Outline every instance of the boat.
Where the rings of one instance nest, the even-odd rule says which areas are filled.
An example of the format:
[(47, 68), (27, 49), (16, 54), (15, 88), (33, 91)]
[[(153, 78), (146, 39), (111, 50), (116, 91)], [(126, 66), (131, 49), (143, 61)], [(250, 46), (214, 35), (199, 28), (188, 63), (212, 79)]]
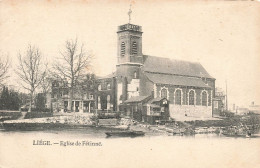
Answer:
[(106, 132), (104, 133), (108, 136), (128, 136), (132, 137), (139, 136), (143, 136), (146, 134), (142, 131), (137, 131), (127, 130), (123, 130), (121, 131), (114, 131)]

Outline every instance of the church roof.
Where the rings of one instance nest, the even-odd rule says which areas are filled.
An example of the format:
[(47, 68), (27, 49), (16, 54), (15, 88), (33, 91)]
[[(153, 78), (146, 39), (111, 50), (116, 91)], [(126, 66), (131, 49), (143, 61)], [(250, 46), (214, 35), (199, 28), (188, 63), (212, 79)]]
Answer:
[(214, 78), (208, 74), (208, 73), (203, 67), (200, 63), (184, 61), (180, 60), (174, 60), (167, 58), (151, 56), (144, 55), (144, 65), (143, 67), (144, 71), (158, 73), (171, 74), (187, 76), (199, 77), (212, 78)]
[(150, 73), (146, 72), (145, 74), (148, 78), (148, 79), (154, 83), (159, 84), (177, 85), (182, 86), (190, 86), (197, 87), (210, 88), (210, 86), (206, 85), (200, 78), (190, 77), (182, 76), (172, 75), (162, 74), (154, 73)]

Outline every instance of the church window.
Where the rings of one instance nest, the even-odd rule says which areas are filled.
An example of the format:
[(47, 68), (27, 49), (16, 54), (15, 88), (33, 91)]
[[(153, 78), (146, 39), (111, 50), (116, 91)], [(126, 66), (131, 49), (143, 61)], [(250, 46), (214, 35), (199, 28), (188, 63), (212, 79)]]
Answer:
[(203, 91), (202, 94), (202, 106), (207, 106), (207, 95), (206, 91)]
[(125, 54), (125, 42), (122, 42), (121, 45), (121, 56), (124, 56)]
[(163, 98), (167, 98), (167, 91), (164, 87), (161, 91), (161, 97)]
[(137, 42), (134, 41), (132, 44), (132, 55), (137, 54)]
[(195, 103), (194, 102), (195, 98), (195, 94), (193, 90), (192, 89), (189, 93), (189, 105), (194, 105)]
[(180, 105), (181, 105), (181, 101), (182, 95), (181, 94), (181, 90), (177, 89), (179, 90), (176, 90), (175, 95), (175, 104)]

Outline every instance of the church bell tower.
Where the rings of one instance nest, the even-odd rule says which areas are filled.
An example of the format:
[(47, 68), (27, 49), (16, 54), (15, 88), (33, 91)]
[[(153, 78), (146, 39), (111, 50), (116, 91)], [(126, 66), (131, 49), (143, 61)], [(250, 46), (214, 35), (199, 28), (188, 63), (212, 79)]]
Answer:
[(118, 27), (117, 36), (118, 34), (117, 57), (116, 75), (117, 77), (117, 106), (122, 103), (126, 100), (134, 96), (139, 96), (140, 80), (141, 67), (143, 66), (142, 42), (142, 26), (135, 25), (130, 23), (131, 19), (131, 5), (128, 13), (129, 17), (129, 23), (119, 26)]
[(134, 25), (129, 23), (119, 26), (118, 29), (117, 33), (118, 35), (118, 43), (117, 47), (118, 51), (117, 56), (118, 60), (118, 64), (133, 63), (137, 63), (141, 64), (143, 63), (142, 48), (142, 27), (137, 25)]

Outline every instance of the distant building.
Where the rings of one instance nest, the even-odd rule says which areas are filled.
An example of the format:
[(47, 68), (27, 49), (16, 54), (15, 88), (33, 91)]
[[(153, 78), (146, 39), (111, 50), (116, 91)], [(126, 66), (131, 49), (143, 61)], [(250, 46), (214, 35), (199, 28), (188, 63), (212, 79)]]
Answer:
[(236, 112), (237, 115), (241, 115), (248, 114), (249, 113), (249, 109), (247, 108), (241, 107), (237, 107)]
[(215, 97), (213, 99), (213, 116), (219, 116), (224, 112), (225, 104), (226, 96), (224, 92), (221, 88), (217, 87), (215, 90)]
[(73, 92), (73, 97), (72, 102), (70, 102), (70, 98), (71, 94), (69, 86), (67, 81), (55, 80), (52, 81), (51, 91), (50, 92), (47, 96), (46, 107), (48, 107), (52, 108), (54, 112), (82, 112), (80, 113), (86, 112), (90, 112), (96, 108), (95, 101), (95, 80), (83, 79), (82, 78), (80, 83), (74, 87)]
[(253, 101), (250, 106), (249, 104), (249, 112), (256, 113), (256, 114), (260, 114), (260, 105), (255, 105), (255, 104)]

